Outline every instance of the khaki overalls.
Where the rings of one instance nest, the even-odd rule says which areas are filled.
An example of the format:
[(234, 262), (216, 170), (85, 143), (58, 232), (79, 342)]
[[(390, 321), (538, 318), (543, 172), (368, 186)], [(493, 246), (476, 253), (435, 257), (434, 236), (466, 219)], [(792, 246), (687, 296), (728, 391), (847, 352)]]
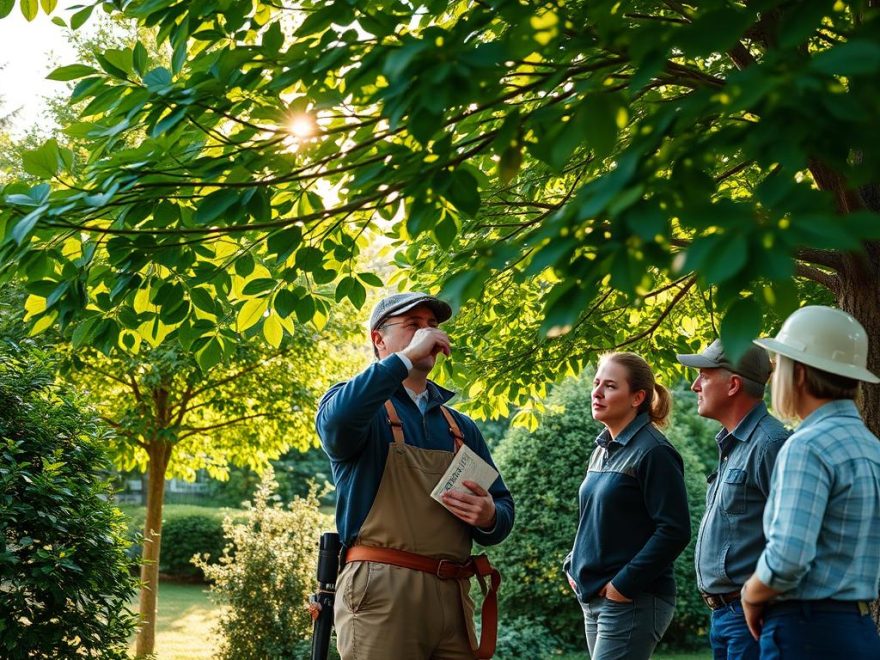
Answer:
[[(372, 561), (353, 561), (345, 564), (338, 580), (334, 614), (339, 651), (343, 660), (473, 660), (476, 640), (472, 618), (473, 604), (469, 596), (470, 580), (442, 579), (429, 573)], [(452, 460), (454, 452), (423, 449), (405, 444), (399, 420), (389, 400), (386, 405), (394, 434), (376, 497), (354, 545), (390, 548), (461, 563), (468, 560), (472, 543), (470, 526), (457, 518), (429, 496)], [(452, 419), (447, 409), (442, 409), (448, 420)], [(452, 421), (450, 431), (459, 432)], [(462, 441), (456, 437), (455, 450)]]

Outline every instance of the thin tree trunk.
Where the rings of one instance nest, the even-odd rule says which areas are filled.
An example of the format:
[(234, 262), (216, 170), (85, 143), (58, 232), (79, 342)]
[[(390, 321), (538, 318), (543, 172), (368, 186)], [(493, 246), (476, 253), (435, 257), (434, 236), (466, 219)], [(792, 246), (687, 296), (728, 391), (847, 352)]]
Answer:
[(166, 470), (171, 453), (169, 445), (158, 441), (151, 441), (148, 452), (149, 459), (148, 468), (147, 505), (144, 529), (143, 562), (141, 569), (141, 578), (142, 584), (139, 601), (140, 627), (136, 641), (136, 658), (146, 657), (154, 652), (158, 603), (158, 575), (161, 541), (161, 534)]

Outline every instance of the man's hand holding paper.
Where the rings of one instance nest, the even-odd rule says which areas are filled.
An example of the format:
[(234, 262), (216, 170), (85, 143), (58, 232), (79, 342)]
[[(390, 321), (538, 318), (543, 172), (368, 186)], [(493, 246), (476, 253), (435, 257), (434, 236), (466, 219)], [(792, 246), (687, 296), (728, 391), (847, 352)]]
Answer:
[(474, 526), (490, 530), (495, 521), (495, 506), (494, 501), (490, 494), (477, 483), (470, 481), (463, 481), (462, 485), (469, 489), (472, 494), (454, 490), (445, 491), (441, 496), (444, 504), (456, 517)]

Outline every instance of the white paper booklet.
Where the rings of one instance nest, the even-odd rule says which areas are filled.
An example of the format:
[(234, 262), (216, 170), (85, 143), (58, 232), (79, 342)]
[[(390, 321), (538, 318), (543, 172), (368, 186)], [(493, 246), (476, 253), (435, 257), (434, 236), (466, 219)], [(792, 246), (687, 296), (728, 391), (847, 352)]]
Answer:
[(455, 491), (469, 494), (473, 494), (469, 489), (462, 485), (462, 481), (472, 481), (478, 484), (487, 491), (499, 475), (497, 471), (477, 454), (466, 445), (463, 444), (453, 458), (452, 462), (431, 493), (431, 497), (445, 506), (441, 496), (446, 491)]

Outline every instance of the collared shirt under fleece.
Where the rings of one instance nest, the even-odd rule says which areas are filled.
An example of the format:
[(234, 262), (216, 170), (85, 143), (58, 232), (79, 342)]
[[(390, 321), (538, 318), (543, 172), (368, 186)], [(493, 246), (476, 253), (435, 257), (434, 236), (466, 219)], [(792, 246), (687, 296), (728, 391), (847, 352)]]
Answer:
[(836, 400), (821, 406), (804, 419), (778, 455), (764, 517), (764, 528), (767, 545), (757, 564), (756, 575), (764, 584), (782, 593), (778, 600), (875, 600), (880, 592), (880, 441), (867, 429), (852, 400)]
[(770, 415), (764, 403), (759, 401), (742, 419), (731, 433), (722, 427), (716, 438), (719, 449), (719, 468), (709, 476), (705, 512), (700, 526), (695, 549), (695, 563), (698, 586), (703, 593), (724, 594), (740, 589), (754, 572), (756, 563), (765, 545), (762, 522), (766, 500), (770, 491), (771, 478), (777, 455), (790, 433), (779, 420)]
[(681, 456), (652, 423), (647, 412), (638, 415), (613, 441), (607, 429), (597, 438), (597, 446), (591, 456), (587, 474), (579, 490), (579, 523), (573, 549), (565, 561), (564, 568), (575, 582), (579, 601), (588, 602), (609, 580), (624, 597), (632, 598), (642, 592), (662, 596), (675, 596), (673, 562), (690, 540), (690, 520)]
[[(382, 477), (390, 444), (393, 438), (384, 403), (391, 399), (402, 423), (405, 443), (425, 449), (453, 452), (453, 439), (440, 407), (453, 397), (454, 393), (428, 381), (429, 396), (424, 416), (402, 384), (409, 374), (405, 361), (395, 354), (374, 363), (349, 381), (334, 385), (321, 400), (316, 420), (317, 429), (324, 449), (330, 458), (333, 477), (337, 492), (336, 519), (337, 529), (344, 544), (350, 546), (354, 543), (375, 499)], [(490, 531), (472, 527), (472, 539), (483, 546), (494, 545), (504, 540), (511, 531), (514, 520), (514, 505), (512, 497), (500, 476), (489, 489), (496, 506), (496, 523)], [(469, 417), (450, 409), (464, 437), (464, 443), (494, 467), (488, 448), (479, 430)]]

